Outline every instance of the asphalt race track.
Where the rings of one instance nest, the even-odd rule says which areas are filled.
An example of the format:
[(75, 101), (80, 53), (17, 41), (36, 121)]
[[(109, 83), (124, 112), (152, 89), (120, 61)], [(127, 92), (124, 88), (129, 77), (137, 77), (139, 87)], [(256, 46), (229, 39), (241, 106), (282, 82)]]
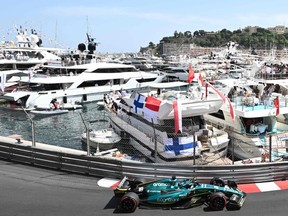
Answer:
[(288, 211), (288, 190), (274, 191), (248, 194), (247, 198), (241, 210), (237, 211), (230, 211), (208, 212), (204, 206), (202, 206), (186, 210), (163, 210), (159, 209), (153, 210), (141, 209), (137, 209), (135, 213), (129, 214), (119, 214), (115, 209), (117, 202), (113, 197), (113, 193), (112, 189), (99, 187), (97, 183), (99, 179), (94, 177), (79, 175), (51, 170), (42, 169), (35, 167), (0, 160), (0, 216), (93, 216), (124, 215), (135, 215), (139, 216), (144, 215), (162, 216), (163, 215), (168, 216), (178, 214), (182, 216), (201, 215), (228, 215), (255, 216), (259, 215), (264, 216), (286, 216)]

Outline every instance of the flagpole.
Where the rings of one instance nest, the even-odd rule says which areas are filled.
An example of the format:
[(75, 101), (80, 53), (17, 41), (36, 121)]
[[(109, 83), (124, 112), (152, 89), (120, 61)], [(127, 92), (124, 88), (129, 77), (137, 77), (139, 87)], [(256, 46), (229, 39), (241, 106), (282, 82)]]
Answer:
[(157, 139), (155, 127), (154, 122), (152, 117), (151, 120), (154, 134), (154, 145), (155, 143), (154, 148), (154, 154), (155, 162), (157, 162)]

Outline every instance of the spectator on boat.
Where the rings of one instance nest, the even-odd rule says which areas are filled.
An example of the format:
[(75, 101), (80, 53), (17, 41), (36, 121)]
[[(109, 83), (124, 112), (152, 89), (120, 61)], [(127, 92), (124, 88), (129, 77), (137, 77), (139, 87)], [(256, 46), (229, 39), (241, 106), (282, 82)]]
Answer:
[(255, 126), (255, 121), (253, 120), (251, 125), (250, 126), (250, 133), (257, 133), (258, 129), (256, 125)]
[(254, 106), (253, 105), (257, 106), (260, 102), (258, 97), (257, 97), (256, 93), (252, 93), (252, 104), (250, 105)]
[(281, 93), (281, 89), (279, 84), (275, 84), (274, 92), (279, 93)]
[(228, 95), (228, 97), (231, 101), (235, 101), (234, 100), (237, 96), (237, 87), (235, 86), (233, 87), (232, 87)]
[(244, 88), (243, 91), (243, 93), (245, 97), (249, 97), (250, 95), (246, 88)]
[(240, 86), (240, 90), (238, 92), (237, 96), (244, 96), (243, 90)]
[(107, 94), (105, 93), (103, 98), (105, 103), (105, 104), (109, 104), (110, 102)]
[(52, 101), (50, 103), (50, 108), (54, 110), (56, 110), (60, 108), (59, 103), (55, 97), (53, 100), (52, 98)]
[(265, 70), (265, 74), (270, 74), (272, 70), (271, 65), (270, 65), (266, 63), (265, 64), (264, 66)]
[(270, 104), (269, 105), (270, 101), (270, 98), (268, 89), (265, 90), (265, 88), (261, 97), (262, 102), (263, 100), (264, 108), (267, 108)]
[(160, 96), (161, 92), (161, 89), (159, 87), (157, 90), (157, 96)]
[(112, 109), (117, 113), (119, 108), (117, 103), (113, 100), (112, 105)]
[(256, 98), (259, 98), (259, 94), (260, 92), (257, 86), (256, 85), (253, 89), (254, 94), (255, 92)]
[(275, 85), (271, 85), (268, 90), (270, 95), (272, 93), (275, 91)]
[(120, 89), (121, 97), (125, 97), (127, 94), (126, 90), (123, 90), (122, 88)]

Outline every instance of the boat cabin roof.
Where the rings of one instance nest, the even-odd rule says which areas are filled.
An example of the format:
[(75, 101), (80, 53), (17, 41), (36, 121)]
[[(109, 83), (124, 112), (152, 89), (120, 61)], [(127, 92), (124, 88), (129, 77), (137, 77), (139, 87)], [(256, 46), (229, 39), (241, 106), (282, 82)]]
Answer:
[(58, 69), (77, 70), (82, 70), (89, 73), (90, 72), (92, 72), (98, 69), (107, 69), (111, 68), (112, 69), (116, 69), (118, 68), (124, 70), (122, 69), (127, 69), (127, 71), (133, 69), (131, 70), (136, 71), (136, 68), (132, 65), (123, 64), (115, 63), (99, 62), (95, 62), (97, 63), (79, 64), (80, 65), (65, 66), (50, 66), (46, 65), (42, 67), (54, 69)]

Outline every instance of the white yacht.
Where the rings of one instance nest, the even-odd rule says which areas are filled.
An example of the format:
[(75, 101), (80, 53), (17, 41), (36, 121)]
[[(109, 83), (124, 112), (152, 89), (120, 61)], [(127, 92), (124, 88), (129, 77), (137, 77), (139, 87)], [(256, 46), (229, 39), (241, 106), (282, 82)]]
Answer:
[(11, 92), (3, 94), (0, 98), (6, 100), (11, 108), (23, 107), (27, 109), (42, 108), (49, 108), (49, 105), (52, 99), (57, 99), (60, 105), (71, 104), (80, 104), (90, 102), (103, 100), (103, 95), (115, 91), (123, 90), (127, 91), (138, 88), (145, 85), (150, 82), (161, 82), (165, 76), (159, 72), (160, 73), (155, 73), (137, 71), (134, 66), (130, 65), (107, 63), (89, 63), (91, 64), (86, 64), (64, 67), (56, 67), (63, 69), (60, 73), (50, 67), (51, 74), (44, 74), (36, 73), (30, 76), (22, 77), (19, 82), (18, 87)]
[[(231, 115), (229, 103), (225, 103), (219, 110), (218, 112), (206, 114), (204, 116), (206, 120), (214, 125), (214, 126), (224, 128), (229, 134), (231, 140), (231, 145), (229, 145), (229, 151), (234, 155), (235, 159), (246, 160), (244, 159), (259, 158), (270, 153), (273, 161), (280, 159), (283, 155), (287, 154), (286, 148), (287, 149), (288, 132), (287, 116), (288, 112), (287, 99), (282, 93), (279, 93), (273, 84), (262, 83), (247, 79), (228, 79), (215, 81), (215, 86), (230, 98), (235, 114), (235, 119), (233, 120)], [(279, 103), (279, 108), (275, 107), (276, 103)], [(245, 90), (246, 94), (242, 94)]]
[(184, 82), (188, 80), (188, 76), (189, 72), (188, 65), (187, 67), (183, 67), (177, 66), (179, 67), (174, 66), (170, 66), (163, 69), (167, 76), (166, 77), (167, 81), (171, 82), (172, 81), (184, 81)]
[(54, 64), (61, 65), (61, 58), (57, 54), (63, 52), (63, 49), (43, 47), (41, 46), (42, 42), (41, 38), (37, 34), (34, 29), (29, 36), (26, 29), (25, 31), (22, 30), (18, 30), (18, 34), (17, 34), (15, 42), (13, 41), (0, 41), (0, 71), (9, 70), (26, 70), (37, 65), (50, 64)]
[(200, 92), (190, 92), (187, 87), (188, 83), (180, 82), (171, 82), (169, 83), (156, 83), (150, 84), (148, 88), (135, 91), (130, 95), (116, 99), (111, 103), (106, 103), (105, 107), (110, 118), (110, 123), (115, 131), (124, 137), (129, 139), (129, 144), (139, 151), (154, 162), (182, 162), (193, 163), (193, 159), (198, 164), (208, 164), (217, 161), (223, 164), (228, 162), (225, 159), (228, 147), (228, 134), (223, 130), (208, 126), (203, 118), (203, 114), (216, 112), (221, 106), (223, 102), (218, 95), (212, 93), (205, 99), (201, 98)]

